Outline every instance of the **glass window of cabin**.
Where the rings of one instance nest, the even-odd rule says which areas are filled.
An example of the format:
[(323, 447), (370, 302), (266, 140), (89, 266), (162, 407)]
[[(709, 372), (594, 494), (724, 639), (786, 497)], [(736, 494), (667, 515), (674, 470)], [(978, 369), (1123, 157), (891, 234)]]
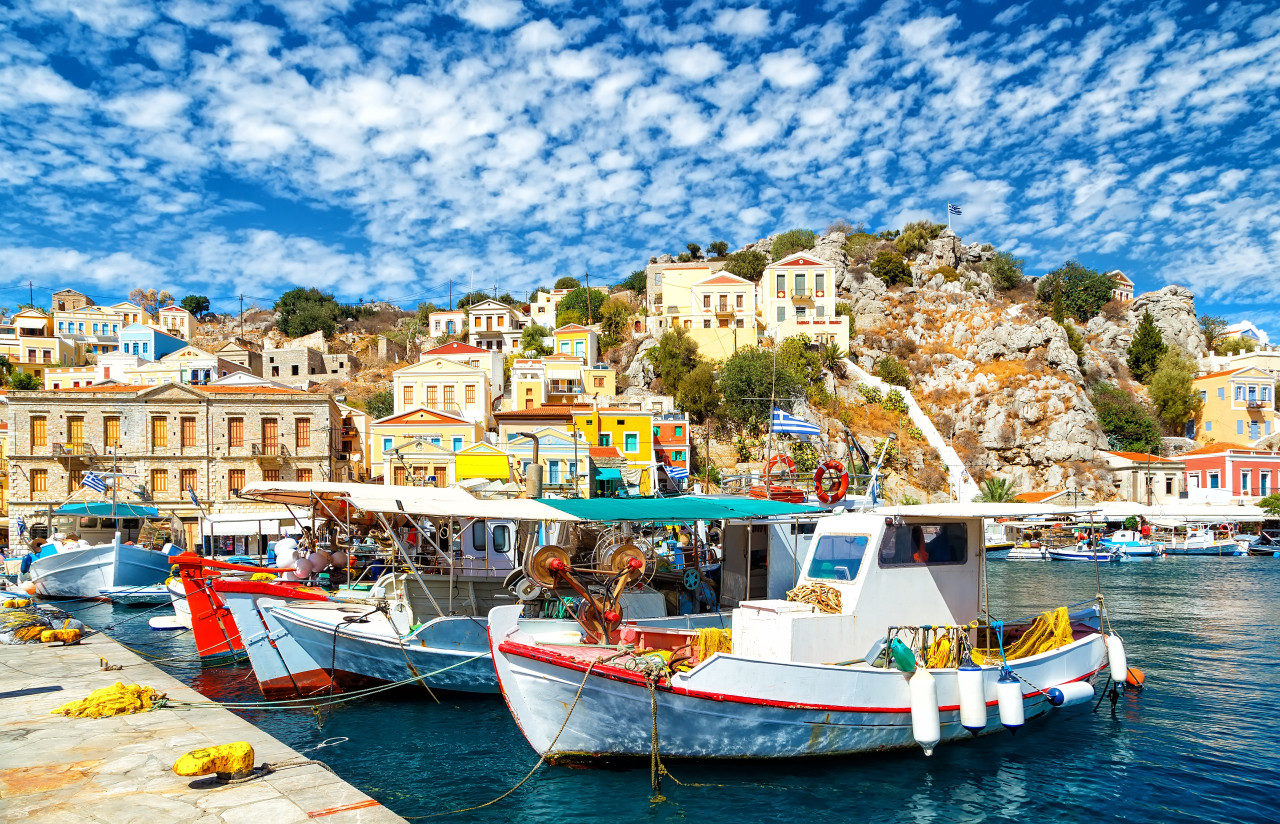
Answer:
[(808, 577), (816, 579), (851, 581), (855, 579), (868, 546), (869, 538), (864, 535), (849, 535), (827, 534), (818, 538), (814, 545), (807, 571)]
[(898, 524), (887, 526), (880, 547), (879, 557), (881, 567), (925, 565), (963, 564), (967, 557), (967, 525), (963, 523), (946, 523), (942, 524)]
[(510, 527), (506, 525), (498, 525), (494, 527), (492, 536), (493, 540), (493, 548), (495, 552), (504, 553), (508, 552), (511, 544), (510, 535)]
[(486, 525), (484, 521), (474, 521), (471, 527), (472, 533), (472, 543), (474, 551), (486, 551), (487, 544)]

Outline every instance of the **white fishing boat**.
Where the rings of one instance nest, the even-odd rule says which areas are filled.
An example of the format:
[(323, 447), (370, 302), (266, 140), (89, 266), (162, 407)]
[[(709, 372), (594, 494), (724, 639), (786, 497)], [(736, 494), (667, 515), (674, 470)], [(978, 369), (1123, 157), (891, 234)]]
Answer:
[[(554, 761), (611, 755), (755, 758), (851, 754), (920, 745), (928, 755), (938, 743), (1021, 726), (1027, 719), (1089, 700), (1111, 648), (1111, 665), (1123, 680), (1126, 666), (1119, 638), (1101, 634), (1101, 598), (1072, 614), (1065, 606), (1029, 621), (999, 623), (983, 612), (984, 542), (981, 518), (1026, 516), (1035, 505), (946, 504), (833, 515), (818, 522), (814, 540), (802, 560), (796, 601), (743, 601), (732, 614), (732, 639), (712, 631), (649, 630), (615, 621), (583, 621), (574, 635), (571, 623), (522, 619), (520, 607), (498, 607), (489, 614), (490, 642), (502, 692), (519, 728), (536, 751)], [(533, 556), (532, 567), (559, 580), (570, 577), (552, 550), (542, 547)]]
[(1247, 551), (1241, 548), (1238, 543), (1228, 537), (1218, 538), (1210, 526), (1189, 524), (1184, 535), (1175, 535), (1163, 545), (1168, 555), (1236, 556), (1246, 555)]
[[(139, 588), (163, 583), (168, 574), (171, 554), (181, 553), (181, 549), (167, 544), (164, 552), (122, 541), (120, 532), (116, 531), (111, 541), (95, 544), (57, 540), (48, 541), (31, 560), (28, 574), (37, 595), (50, 598), (106, 599), (101, 590)], [(119, 527), (121, 520), (155, 518), (160, 514), (155, 507), (123, 503), (78, 501), (64, 504), (53, 513), (58, 516), (100, 518)]]
[(1041, 561), (1049, 559), (1049, 551), (1038, 541), (1025, 541), (1016, 545), (1003, 554), (995, 557), (1005, 560), (1016, 561)]
[(985, 548), (987, 552), (997, 552), (1014, 549), (1017, 543), (1009, 536), (1005, 523), (997, 521), (990, 520), (984, 522), (984, 534)]
[(1150, 540), (1135, 530), (1117, 530), (1104, 537), (1101, 542), (1104, 548), (1119, 550), (1124, 556), (1133, 558), (1152, 557), (1163, 557), (1165, 553), (1163, 542)]
[(1124, 555), (1121, 550), (1102, 546), (1090, 546), (1087, 541), (1080, 541), (1073, 545), (1052, 548), (1048, 550), (1050, 559), (1060, 561), (1116, 562), (1124, 560)]

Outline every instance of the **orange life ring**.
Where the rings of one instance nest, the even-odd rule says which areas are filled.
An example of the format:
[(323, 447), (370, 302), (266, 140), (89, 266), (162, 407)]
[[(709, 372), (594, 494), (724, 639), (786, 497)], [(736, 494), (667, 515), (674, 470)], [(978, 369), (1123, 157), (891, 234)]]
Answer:
[[(816, 496), (822, 503), (826, 504), (843, 499), (847, 493), (849, 481), (848, 474), (842, 462), (834, 459), (825, 462), (819, 466), (815, 473), (814, 481)], [(829, 491), (824, 483), (824, 479), (828, 471), (838, 474), (838, 480)]]
[(794, 461), (788, 456), (784, 454), (776, 454), (771, 457), (766, 464), (765, 471), (766, 476), (772, 475), (776, 466), (781, 463), (787, 473), (794, 473), (796, 469)]

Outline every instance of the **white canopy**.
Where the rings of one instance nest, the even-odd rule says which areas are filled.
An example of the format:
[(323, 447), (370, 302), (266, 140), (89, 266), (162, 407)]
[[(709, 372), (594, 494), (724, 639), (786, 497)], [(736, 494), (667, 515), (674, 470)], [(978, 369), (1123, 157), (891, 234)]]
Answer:
[(1267, 515), (1260, 507), (1252, 505), (1218, 505), (1200, 504), (1196, 505), (1174, 504), (1167, 504), (1150, 508), (1147, 518), (1163, 526), (1182, 525), (1188, 523), (1204, 523), (1209, 524), (1243, 522), (1260, 522), (1267, 519)]
[[(444, 488), (344, 483), (266, 482), (251, 482), (240, 491), (242, 497), (309, 508), (318, 500), (331, 509), (338, 500), (348, 501), (354, 506), (365, 511), (391, 513), (401, 512), (419, 516), (548, 521), (579, 521), (577, 517), (533, 499), (480, 499), (457, 487)], [(324, 508), (317, 507), (316, 515), (323, 516)]]
[[(295, 522), (295, 515), (286, 509), (274, 510), (213, 513), (204, 516), (202, 527), (205, 534), (220, 536), (245, 536), (263, 534), (271, 535), (282, 531), (281, 521)], [(306, 523), (308, 511), (298, 511), (297, 518)], [(293, 530), (300, 528), (294, 525)], [(291, 528), (287, 524), (285, 529)]]
[(949, 518), (1020, 519), (1044, 516), (1059, 519), (1096, 512), (1098, 507), (1094, 505), (1076, 508), (1057, 506), (1051, 504), (1017, 503), (950, 502), (946, 503), (880, 507), (870, 511), (887, 515)]

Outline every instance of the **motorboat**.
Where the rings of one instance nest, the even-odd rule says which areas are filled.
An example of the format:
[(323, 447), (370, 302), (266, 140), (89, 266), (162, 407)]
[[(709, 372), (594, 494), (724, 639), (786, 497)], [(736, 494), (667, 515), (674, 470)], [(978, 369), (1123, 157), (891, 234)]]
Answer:
[[(1105, 614), (1100, 600), (1054, 609), (1030, 619), (1000, 623), (984, 612), (980, 596), (985, 559), (982, 517), (1018, 516), (1037, 505), (938, 504), (836, 514), (818, 520), (813, 541), (801, 560), (798, 584), (787, 599), (745, 600), (731, 614), (732, 631), (652, 629), (621, 621), (607, 599), (580, 613), (578, 623), (524, 618), (520, 606), (499, 606), (489, 613), (489, 638), (501, 690), (518, 727), (536, 752), (555, 763), (604, 756), (767, 758), (850, 754), (920, 746), (929, 754), (937, 744), (1019, 727), (1027, 719), (1094, 698), (1094, 683), (1111, 655), (1111, 667), (1125, 667), (1122, 642), (1099, 629)], [(538, 547), (530, 563), (542, 586), (575, 588), (575, 576), (551, 548)]]
[(1163, 542), (1150, 540), (1135, 530), (1117, 530), (1104, 537), (1101, 542), (1102, 547), (1120, 550), (1124, 556), (1133, 558), (1146, 557), (1163, 557), (1165, 553)]
[(1237, 542), (1228, 538), (1218, 538), (1212, 528), (1201, 525), (1188, 525), (1184, 536), (1175, 536), (1164, 544), (1165, 552), (1170, 555), (1235, 556), (1242, 556), (1248, 553)]
[(1007, 528), (1004, 523), (997, 521), (985, 521), (984, 526), (984, 533), (985, 551), (990, 552), (999, 552), (1016, 548), (1016, 542), (1008, 536)]
[(1082, 561), (1115, 562), (1124, 560), (1124, 553), (1120, 549), (1103, 546), (1090, 546), (1088, 541), (1080, 541), (1075, 544), (1061, 547), (1049, 548), (1049, 556), (1051, 560), (1064, 561)]
[(1003, 560), (1018, 561), (1040, 561), (1049, 559), (1049, 550), (1038, 541), (1024, 541), (1014, 545), (1005, 553), (996, 557)]

